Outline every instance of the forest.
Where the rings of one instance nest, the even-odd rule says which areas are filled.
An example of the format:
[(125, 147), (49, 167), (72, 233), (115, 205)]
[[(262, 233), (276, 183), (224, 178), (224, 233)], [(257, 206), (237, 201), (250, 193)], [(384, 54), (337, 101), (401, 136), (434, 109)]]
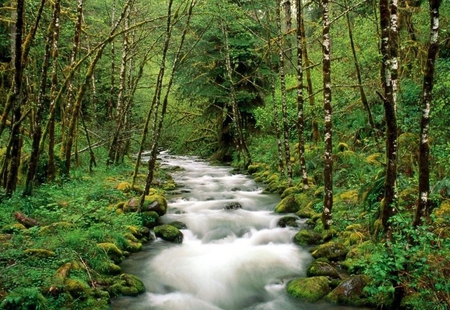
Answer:
[[(120, 262), (151, 240), (151, 232), (167, 210), (166, 192), (176, 188), (169, 171), (160, 168), (156, 157), (162, 149), (174, 154), (197, 156), (213, 163), (226, 164), (264, 184), (265, 192), (280, 194), (282, 199), (274, 212), (308, 219), (309, 229), (300, 230), (294, 241), (301, 246), (329, 246), (329, 252), (345, 247), (345, 255), (337, 259), (324, 257), (323, 262), (340, 266), (348, 275), (362, 275), (365, 283), (358, 300), (338, 300), (333, 302), (384, 309), (450, 309), (450, 115), (445, 108), (450, 101), (450, 6), (447, 0), (223, 0), (175, 0), (153, 1), (131, 0), (0, 0), (0, 309), (109, 309), (110, 299), (120, 295), (136, 296), (144, 290), (138, 278), (121, 272)], [(290, 292), (296, 299), (302, 292)]]

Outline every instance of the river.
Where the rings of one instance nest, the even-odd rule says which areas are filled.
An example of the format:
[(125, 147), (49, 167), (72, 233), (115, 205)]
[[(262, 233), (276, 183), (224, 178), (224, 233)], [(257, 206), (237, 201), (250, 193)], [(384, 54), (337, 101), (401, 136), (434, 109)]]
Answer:
[[(179, 188), (167, 196), (169, 202), (167, 214), (161, 218), (162, 222), (180, 221), (186, 224), (187, 229), (183, 229), (184, 239), (182, 244), (173, 244), (159, 239), (144, 246), (143, 251), (132, 255), (121, 264), (123, 271), (137, 276), (144, 282), (147, 292), (137, 297), (123, 297), (113, 300), (111, 309), (154, 310), (283, 310), (299, 309), (304, 310), (340, 310), (356, 308), (333, 306), (326, 303), (309, 304), (289, 297), (285, 291), (286, 284), (292, 278), (306, 275), (306, 270), (312, 259), (308, 251), (292, 243), (292, 239), (297, 230), (292, 228), (281, 228), (276, 225), (281, 216), (272, 212), (280, 199), (278, 195), (262, 193), (262, 188), (248, 176), (232, 173), (232, 168), (223, 166), (214, 166), (194, 157), (172, 156), (163, 152), (159, 157), (161, 165), (178, 166), (184, 170), (171, 173)], [(234, 203), (239, 203), (242, 208), (227, 209), (227, 206), (238, 206)], [(303, 225), (304, 221), (299, 219), (298, 224)]]

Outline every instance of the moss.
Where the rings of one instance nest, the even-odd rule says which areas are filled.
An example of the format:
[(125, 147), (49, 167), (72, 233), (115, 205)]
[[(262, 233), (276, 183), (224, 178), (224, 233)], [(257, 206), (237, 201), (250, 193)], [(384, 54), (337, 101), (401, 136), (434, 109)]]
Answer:
[(281, 195), (281, 198), (284, 198), (291, 195), (301, 193), (302, 190), (299, 188), (295, 186), (291, 187), (289, 187), (285, 189)]
[(64, 290), (70, 294), (73, 298), (77, 298), (84, 299), (88, 297), (89, 293), (89, 285), (86, 283), (79, 279), (66, 279), (64, 285)]
[(356, 275), (358, 276), (353, 276), (343, 281), (331, 292), (326, 296), (326, 300), (331, 302), (335, 304), (344, 304), (354, 306), (363, 306), (370, 305), (367, 300), (363, 290), (369, 281), (369, 277), (362, 275)]
[(142, 209), (142, 211), (152, 211), (157, 212), (159, 216), (163, 216), (167, 211), (167, 201), (164, 196), (156, 194), (154, 194), (145, 197), (144, 205)]
[(113, 278), (113, 284), (110, 286), (109, 291), (111, 295), (116, 296), (124, 295), (125, 296), (136, 296), (144, 292), (145, 292), (145, 287), (143, 283), (140, 279), (133, 275), (127, 274), (122, 274)]
[(320, 245), (311, 255), (315, 258), (325, 257), (329, 260), (339, 260), (345, 258), (346, 254), (348, 253), (348, 249), (347, 248), (344, 244), (330, 241), (330, 242)]
[(59, 230), (63, 229), (64, 230), (70, 230), (74, 228), (75, 226), (74, 224), (67, 222), (55, 222), (57, 223), (53, 223), (50, 225), (41, 227), (39, 231), (39, 234), (43, 236), (46, 236), (54, 233)]
[(443, 201), (439, 207), (434, 210), (434, 215), (435, 213), (436, 217), (441, 218), (449, 217), (450, 215), (450, 200), (447, 199)]
[(141, 213), (142, 221), (143, 226), (150, 228), (151, 228), (155, 227), (158, 223), (159, 218), (160, 216), (154, 211), (146, 211)]
[(303, 299), (309, 302), (315, 302), (324, 297), (330, 290), (328, 277), (320, 276), (319, 277), (303, 278), (298, 278), (293, 280), (289, 282), (286, 289), (288, 294), (295, 298)]
[(47, 258), (52, 257), (56, 255), (55, 252), (49, 250), (43, 249), (26, 249), (24, 253), (34, 257), (41, 258)]
[(295, 234), (293, 242), (299, 245), (310, 245), (317, 244), (321, 242), (322, 238), (321, 234), (317, 233), (312, 230), (304, 229), (303, 229), (298, 232)]
[(377, 166), (381, 165), (381, 163), (380, 159), (382, 156), (382, 154), (380, 153), (375, 153), (370, 155), (365, 159), (366, 163), (373, 165), (377, 165)]
[(348, 204), (353, 204), (353, 205), (358, 203), (358, 190), (350, 190), (339, 195), (339, 198), (343, 201)]
[(123, 261), (124, 257), (124, 254), (115, 244), (111, 243), (98, 243), (97, 246), (105, 252), (115, 263), (119, 263)]
[(310, 200), (308, 196), (306, 194), (302, 193), (303, 194), (292, 195), (288, 196), (281, 200), (281, 202), (276, 206), (275, 211), (277, 213), (294, 213), (307, 206)]
[(163, 239), (164, 240), (176, 243), (182, 243), (183, 239), (183, 235), (181, 231), (177, 228), (171, 225), (165, 225), (155, 226), (154, 231), (156, 236)]
[(309, 268), (307, 269), (307, 273), (308, 277), (320, 276), (324, 276), (332, 278), (340, 278), (339, 274), (335, 268), (328, 263), (320, 260), (314, 260), (311, 264)]
[(349, 149), (349, 147), (347, 143), (341, 142), (338, 144), (338, 148), (339, 152), (343, 152)]
[(125, 193), (127, 193), (131, 191), (131, 187), (132, 188), (130, 183), (128, 182), (122, 182), (117, 185), (116, 189)]
[(25, 231), (27, 229), (23, 224), (17, 223), (13, 223), (15, 224), (8, 225), (2, 228), (2, 232), (10, 234), (14, 233), (19, 232)]

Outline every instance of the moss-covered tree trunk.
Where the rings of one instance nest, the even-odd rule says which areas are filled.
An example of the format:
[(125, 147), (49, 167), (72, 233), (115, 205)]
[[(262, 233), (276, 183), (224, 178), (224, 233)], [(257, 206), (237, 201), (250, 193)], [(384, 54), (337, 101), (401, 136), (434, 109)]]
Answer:
[(40, 143), (42, 132), (43, 109), (48, 101), (47, 89), (48, 77), (48, 73), (50, 65), (50, 61), (52, 54), (52, 49), (55, 47), (53, 43), (55, 38), (54, 33), (59, 31), (54, 29), (59, 26), (59, 18), (61, 6), (60, 5), (60, 0), (56, 0), (54, 4), (53, 15), (48, 30), (45, 47), (44, 57), (42, 63), (40, 82), (37, 101), (35, 108), (35, 113), (32, 138), (32, 147), (29, 159), (25, 187), (23, 195), (32, 195), (33, 184), (37, 169), (40, 156)]
[(303, 189), (309, 189), (308, 178), (306, 166), (305, 154), (305, 150), (304, 143), (305, 145), (304, 132), (304, 100), (303, 91), (304, 87), (303, 82), (303, 54), (302, 37), (303, 37), (301, 24), (303, 19), (303, 9), (301, 0), (296, 0), (297, 16), (297, 28), (296, 32), (297, 38), (297, 88), (297, 105), (298, 113), (297, 118), (298, 140), (298, 152), (302, 179)]
[(429, 203), (430, 182), (429, 157), (430, 148), (429, 147), (429, 130), (431, 106), (432, 94), (433, 87), (435, 62), (438, 55), (439, 21), (439, 11), (441, 0), (429, 0), (430, 14), (430, 43), (428, 48), (427, 61), (423, 81), (422, 100), (422, 113), (420, 126), (419, 167), (419, 198), (414, 221), (414, 226), (419, 226), (423, 218), (428, 216), (430, 212)]
[(285, 69), (285, 57), (283, 45), (283, 37), (281, 25), (281, 14), (280, 10), (281, 2), (278, 0), (276, 7), (276, 16), (278, 36), (278, 43), (277, 41), (279, 56), (279, 72), (281, 95), (282, 117), (283, 129), (284, 151), (285, 159), (285, 163), (287, 171), (288, 182), (289, 186), (292, 186), (292, 181), (293, 175), (292, 168), (292, 164), (290, 160), (291, 154), (290, 155), (289, 134), (289, 125), (287, 117), (287, 96), (286, 92)]

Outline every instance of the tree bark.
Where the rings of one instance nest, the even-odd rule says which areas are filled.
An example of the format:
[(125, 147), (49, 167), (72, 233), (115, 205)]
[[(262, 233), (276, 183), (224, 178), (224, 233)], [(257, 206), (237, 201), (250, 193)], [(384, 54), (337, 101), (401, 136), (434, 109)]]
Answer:
[(34, 180), (36, 175), (40, 155), (39, 148), (42, 131), (42, 123), (44, 106), (47, 101), (47, 86), (48, 74), (52, 52), (55, 28), (58, 27), (60, 8), (60, 0), (57, 0), (54, 5), (52, 21), (49, 26), (46, 40), (45, 51), (42, 65), (39, 89), (34, 120), (32, 139), (32, 147), (29, 159), (25, 188), (23, 194), (28, 195), (32, 194)]
[(413, 225), (416, 226), (420, 225), (423, 219), (429, 216), (430, 212), (429, 197), (430, 187), (429, 152), (429, 130), (431, 105), (434, 76), (435, 62), (438, 55), (439, 21), (439, 8), (442, 0), (429, 0), (430, 14), (430, 43), (428, 48), (427, 63), (424, 74), (422, 96), (422, 113), (420, 127), (419, 166), (419, 198), (414, 220)]
[(289, 133), (289, 126), (287, 118), (287, 102), (286, 93), (285, 70), (285, 66), (283, 45), (281, 23), (281, 15), (280, 8), (281, 2), (278, 0), (277, 2), (276, 15), (278, 34), (279, 63), (279, 73), (281, 89), (282, 116), (283, 122), (284, 153), (285, 157), (285, 163), (287, 171), (288, 182), (289, 186), (292, 186), (292, 181), (293, 175), (292, 168), (292, 164), (290, 160), (291, 154), (290, 156)]
[(303, 189), (306, 190), (309, 188), (308, 182), (308, 178), (306, 166), (305, 154), (305, 150), (304, 143), (305, 145), (304, 132), (304, 104), (303, 87), (304, 89), (303, 80), (303, 52), (302, 37), (303, 37), (301, 24), (303, 19), (303, 9), (301, 0), (296, 0), (297, 16), (297, 28), (296, 32), (297, 36), (297, 81), (298, 85), (297, 92), (297, 104), (298, 114), (297, 118), (298, 138), (298, 152), (299, 158), (300, 168), (302, 179)]
[[(371, 111), (364, 89), (362, 85), (362, 80), (360, 67), (356, 52), (353, 35), (352, 25), (350, 19), (349, 12), (347, 12), (346, 17), (348, 31), (353, 58), (358, 81), (361, 101), (363, 105), (367, 112), (368, 119), (368, 123), (369, 123), (373, 132), (375, 130), (375, 126), (373, 118)], [(345, 0), (345, 9), (348, 10), (348, 4), (347, 0)]]
[(322, 217), (322, 222), (325, 229), (329, 229), (332, 224), (333, 191), (333, 179), (332, 181), (333, 171), (332, 144), (332, 108), (331, 71), (331, 44), (329, 18), (329, 0), (322, 0), (322, 21), (323, 25), (322, 30), (322, 49), (323, 57), (322, 61), (323, 65), (323, 88), (324, 110), (325, 115), (324, 144), (325, 151), (324, 154), (324, 199)]

